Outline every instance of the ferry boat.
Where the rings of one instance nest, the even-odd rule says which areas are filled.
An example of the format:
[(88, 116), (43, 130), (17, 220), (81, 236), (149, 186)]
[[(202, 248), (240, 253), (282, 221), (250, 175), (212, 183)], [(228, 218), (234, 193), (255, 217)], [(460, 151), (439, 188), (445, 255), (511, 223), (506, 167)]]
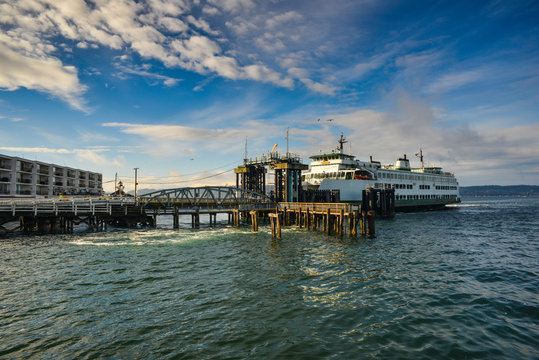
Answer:
[(412, 168), (406, 155), (397, 159), (396, 164), (383, 165), (379, 162), (373, 160), (371, 156), (369, 161), (359, 161), (352, 155), (343, 153), (343, 145), (347, 142), (341, 133), (337, 148), (328, 153), (311, 156), (312, 161), (308, 171), (302, 175), (302, 185), (304, 189), (317, 190), (340, 190), (340, 202), (361, 202), (363, 190), (368, 188), (395, 189), (395, 210), (428, 209), (444, 208), (446, 204), (460, 203), (459, 186), (458, 182), (453, 173), (443, 171), (441, 167), (424, 165), (422, 149), (417, 155), (420, 159), (420, 168)]

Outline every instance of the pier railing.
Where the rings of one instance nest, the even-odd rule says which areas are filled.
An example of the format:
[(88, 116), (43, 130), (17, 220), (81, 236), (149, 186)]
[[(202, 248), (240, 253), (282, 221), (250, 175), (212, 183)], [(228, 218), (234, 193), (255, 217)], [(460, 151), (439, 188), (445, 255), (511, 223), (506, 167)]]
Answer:
[(338, 213), (342, 210), (346, 213), (348, 213), (356, 211), (360, 211), (361, 206), (360, 204), (342, 203), (309, 203), (287, 202), (282, 202), (278, 204), (281, 209), (285, 208), (288, 210), (292, 210), (294, 211), (299, 210), (306, 211), (307, 209), (311, 212), (316, 212), (325, 213), (329, 209), (331, 213)]
[(129, 205), (134, 206), (135, 202), (133, 198), (113, 199), (89, 198), (80, 199), (74, 198), (72, 199), (20, 199), (0, 200), (0, 216), (33, 215), (57, 215), (61, 214), (84, 215), (97, 215), (112, 214), (113, 210), (119, 209)]

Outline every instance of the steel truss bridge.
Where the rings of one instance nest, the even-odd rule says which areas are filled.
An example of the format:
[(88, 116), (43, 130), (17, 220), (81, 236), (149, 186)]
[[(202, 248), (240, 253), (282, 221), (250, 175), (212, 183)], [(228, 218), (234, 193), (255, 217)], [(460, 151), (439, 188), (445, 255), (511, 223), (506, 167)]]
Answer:
[(177, 211), (185, 211), (190, 212), (195, 210), (202, 211), (215, 211), (238, 210), (244, 211), (258, 209), (276, 208), (277, 203), (268, 196), (249, 190), (234, 187), (224, 186), (205, 186), (203, 187), (190, 187), (161, 190), (148, 193), (138, 197), (137, 201), (144, 210), (157, 209), (167, 210), (174, 209)]

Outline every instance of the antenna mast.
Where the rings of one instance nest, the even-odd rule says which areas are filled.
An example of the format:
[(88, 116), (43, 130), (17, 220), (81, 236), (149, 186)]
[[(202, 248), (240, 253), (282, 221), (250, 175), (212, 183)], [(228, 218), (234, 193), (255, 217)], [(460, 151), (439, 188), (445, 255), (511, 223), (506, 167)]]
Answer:
[(342, 132), (340, 138), (338, 142), (339, 142), (340, 146), (339, 148), (341, 153), (343, 152), (343, 145), (348, 142), (344, 137)]
[(287, 126), (286, 139), (286, 156), (288, 159), (289, 155), (289, 129)]
[(247, 141), (247, 135), (245, 138), (245, 143), (244, 158), (244, 163), (247, 163), (248, 159)]
[(424, 160), (422, 150), (422, 148), (420, 148), (420, 152), (415, 154), (416, 156), (420, 157), (421, 167), (422, 168), (424, 168)]

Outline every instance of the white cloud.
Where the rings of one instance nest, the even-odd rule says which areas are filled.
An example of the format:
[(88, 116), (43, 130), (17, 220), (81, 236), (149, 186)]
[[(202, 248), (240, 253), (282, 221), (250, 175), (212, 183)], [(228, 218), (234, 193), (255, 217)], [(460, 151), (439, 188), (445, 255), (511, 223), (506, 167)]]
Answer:
[[(78, 50), (105, 47), (121, 52), (118, 57), (134, 53), (147, 59), (156, 59), (168, 67), (177, 67), (203, 74), (212, 74), (234, 80), (253, 80), (291, 89), (298, 80), (313, 91), (331, 95), (335, 89), (310, 77), (287, 77), (286, 67), (304, 67), (318, 79), (328, 77), (323, 75), (329, 69), (320, 69), (314, 64), (304, 65), (313, 58), (312, 50), (302, 51), (297, 48), (295, 57), (286, 53), (293, 44), (308, 49), (310, 45), (321, 40), (317, 37), (317, 26), (305, 22), (306, 16), (303, 12), (293, 11), (275, 12), (266, 4), (257, 4), (251, 0), (211, 0), (206, 4), (198, 1), (176, 0), (148, 0), (139, 2), (124, 0), (109, 1), (99, 0), (29, 0), (1, 4), (0, 25), (4, 32), (0, 34), (0, 41), (10, 52), (3, 51), (2, 57), (16, 58), (17, 68), (13, 73), (0, 68), (2, 88), (12, 90), (25, 87), (47, 93), (69, 103), (75, 109), (86, 110), (83, 98), (86, 87), (79, 82), (77, 70), (60, 60), (71, 49), (75, 57)], [(225, 24), (215, 22), (213, 16), (219, 13), (228, 13)], [(215, 27), (222, 25), (234, 30), (230, 34)], [(162, 79), (167, 87), (175, 84), (174, 79)], [(60, 81), (56, 84), (49, 79), (59, 74)], [(272, 55), (257, 54), (257, 47)], [(281, 60), (285, 72), (275, 66)], [(35, 76), (42, 63), (43, 72)], [(233, 37), (238, 35), (244, 42), (239, 42)], [(64, 45), (57, 45), (58, 38)]]
[(168, 76), (163, 75), (154, 73), (147, 71), (149, 68), (149, 66), (145, 66), (143, 65), (138, 68), (133, 68), (119, 64), (115, 64), (116, 68), (118, 68), (122, 73), (116, 75), (124, 80), (126, 78), (125, 73), (130, 74), (136, 75), (151, 79), (161, 80), (165, 86), (169, 87), (177, 85), (182, 79), (173, 78)]
[(288, 12), (276, 15), (266, 20), (266, 27), (269, 29), (274, 29), (284, 25), (285, 24), (289, 22), (291, 22), (303, 20), (303, 16), (297, 12), (295, 11), (288, 11)]
[(118, 142), (121, 140), (117, 138), (112, 136), (96, 132), (92, 132), (84, 130), (77, 130), (78, 133), (82, 142), (88, 143), (111, 142)]
[[(214, 73), (225, 78), (261, 81), (292, 88), (291, 79), (284, 78), (276, 71), (263, 64), (241, 65), (234, 56), (234, 49), (229, 49), (226, 56), (214, 40), (197, 34), (197, 29), (213, 36), (220, 34), (204, 19), (195, 17), (189, 13), (192, 5), (184, 1), (147, 0), (147, 4), (121, 0), (111, 2), (72, 0), (68, 1), (34, 0), (1, 5), (0, 25), (10, 27), (0, 37), (2, 67), (0, 71), (0, 86), (8, 91), (24, 87), (47, 93), (67, 102), (75, 109), (86, 110), (83, 97), (86, 87), (79, 82), (77, 71), (74, 67), (63, 64), (59, 58), (58, 49), (52, 42), (55, 36), (62, 36), (66, 41), (61, 47), (64, 52), (72, 48), (68, 41), (74, 41), (76, 48), (85, 49), (105, 46), (115, 50), (130, 49), (143, 57), (156, 59), (171, 67), (179, 67), (203, 74)], [(236, 11), (253, 8), (254, 4), (248, 0), (216, 1), (215, 6), (227, 11)], [(297, 14), (291, 13), (275, 16), (269, 21), (270, 27), (297, 18)], [(163, 79), (167, 86), (175, 84), (174, 79)], [(206, 6), (206, 13), (216, 13)]]
[(301, 78), (300, 80), (306, 87), (315, 92), (328, 95), (335, 95), (337, 88), (327, 84), (323, 84), (321, 83), (315, 82), (307, 78)]
[(186, 31), (190, 28), (184, 22), (179, 19), (174, 18), (170, 17), (164, 17), (159, 19), (159, 24), (161, 25), (167, 30), (174, 33), (181, 33)]
[(204, 6), (202, 10), (203, 12), (204, 13), (209, 15), (214, 16), (220, 13), (220, 12), (217, 8), (210, 6)]
[(466, 70), (468, 71), (456, 72), (444, 75), (435, 80), (427, 87), (426, 91), (429, 93), (442, 93), (454, 90), (458, 88), (475, 82), (481, 80), (484, 76), (482, 70)]
[(216, 7), (218, 7), (228, 12), (238, 12), (241, 10), (247, 10), (256, 6), (252, 0), (209, 0), (209, 3), (213, 4)]
[(21, 87), (38, 91), (48, 93), (66, 102), (72, 107), (78, 110), (88, 111), (82, 96), (86, 90), (86, 86), (79, 83), (76, 67), (63, 65), (59, 60), (49, 57), (44, 57), (36, 58), (23, 55), (13, 50), (0, 41), (0, 78), (0, 88), (5, 90), (12, 91), (16, 90)]
[(107, 148), (103, 148), (73, 149), (72, 150), (61, 148), (31, 147), (0, 147), (0, 150), (10, 151), (19, 153), (21, 152), (41, 154), (46, 154), (75, 155), (76, 160), (83, 162), (89, 162), (96, 165), (105, 166), (112, 166), (121, 167), (122, 164), (119, 158), (112, 159), (99, 153), (111, 151)]
[(110, 159), (110, 157), (101, 154), (99, 153), (106, 150), (82, 149), (78, 149), (73, 151), (78, 161), (85, 162), (89, 162), (96, 165), (103, 166), (114, 166), (118, 168), (122, 166), (122, 162), (118, 159)]
[(196, 128), (178, 125), (161, 125), (141, 124), (121, 123), (114, 122), (110, 123), (103, 123), (102, 125), (108, 127), (119, 127), (123, 133), (134, 135), (138, 135), (153, 140), (176, 140), (198, 142), (198, 141), (207, 142), (221, 142), (225, 143), (236, 142), (247, 134), (258, 134), (258, 131), (251, 129), (210, 129)]
[(25, 152), (46, 153), (66, 154), (70, 154), (74, 152), (73, 151), (65, 149), (44, 148), (42, 147), (0, 147), (0, 150), (10, 151), (17, 152)]

